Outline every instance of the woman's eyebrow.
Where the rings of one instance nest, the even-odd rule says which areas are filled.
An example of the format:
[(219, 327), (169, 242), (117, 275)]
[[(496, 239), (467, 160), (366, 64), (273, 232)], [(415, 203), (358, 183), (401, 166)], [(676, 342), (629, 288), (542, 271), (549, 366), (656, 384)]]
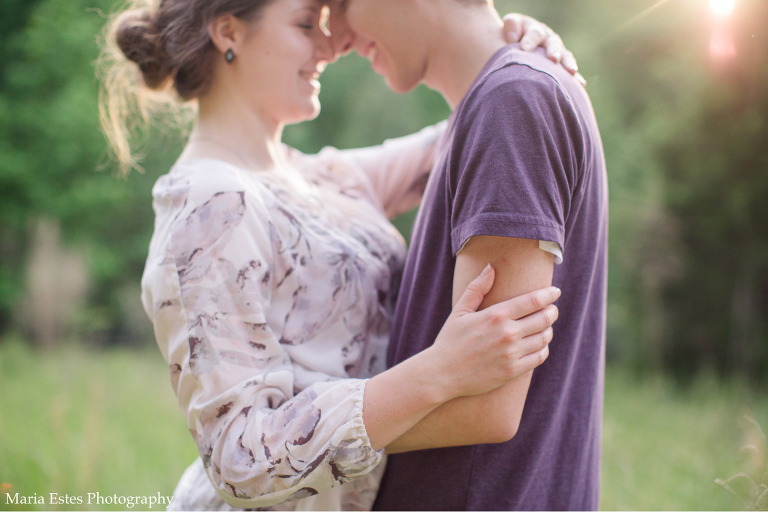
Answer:
[[(311, 11), (314, 14), (319, 14), (322, 8), (315, 5), (305, 5), (295, 8), (294, 12), (299, 12), (307, 10)], [(312, 4), (316, 3), (317, 2), (312, 2)], [(325, 2), (320, 2), (323, 3)]]
[(320, 12), (320, 11), (321, 10), (314, 6), (306, 6), (295, 9), (294, 12), (301, 12), (306, 10), (310, 11), (314, 14), (316, 14)]

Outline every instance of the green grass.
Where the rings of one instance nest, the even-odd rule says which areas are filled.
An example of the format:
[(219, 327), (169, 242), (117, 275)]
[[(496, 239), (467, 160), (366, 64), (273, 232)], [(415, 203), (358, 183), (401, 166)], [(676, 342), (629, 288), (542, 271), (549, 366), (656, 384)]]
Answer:
[[(12, 494), (45, 496), (45, 506), (19, 506), (6, 503), (5, 494), (0, 495), (0, 509), (48, 510), (53, 509), (127, 509), (123, 506), (50, 505), (48, 492), (87, 498), (87, 493), (97, 491), (103, 495), (170, 495), (181, 473), (197, 454), (170, 387), (167, 370), (158, 351), (132, 352), (121, 350), (95, 352), (72, 346), (41, 355), (20, 343), (8, 340), (0, 344), (0, 482), (13, 485)], [(745, 507), (713, 480), (728, 477), (743, 469), (744, 459), (740, 449), (744, 438), (738, 422), (747, 408), (764, 427), (768, 424), (768, 397), (750, 390), (747, 386), (703, 378), (683, 392), (661, 377), (634, 380), (619, 368), (609, 368), (606, 379), (602, 490), (602, 508), (610, 510), (732, 510)]]
[(87, 352), (78, 348), (63, 348), (53, 353), (38, 355), (16, 341), (0, 344), (0, 482), (13, 485), (12, 494), (45, 496), (45, 506), (20, 506), (8, 503), (4, 492), (0, 498), (0, 509), (51, 510), (127, 509), (123, 506), (93, 505), (50, 506), (48, 493), (83, 497), (85, 501), (89, 492), (105, 495), (171, 495), (182, 472), (196, 457), (197, 451), (171, 389), (167, 368), (158, 351), (139, 353), (125, 351)]
[(744, 384), (733, 382), (723, 383), (714, 378), (702, 377), (684, 390), (679, 390), (666, 379), (657, 377), (638, 381), (628, 377), (618, 367), (607, 371), (603, 433), (602, 497), (601, 508), (605, 510), (743, 510), (745, 505), (715, 482), (716, 478), (726, 479), (745, 469), (746, 453), (741, 449), (745, 443), (745, 434), (741, 427), (743, 415), (748, 413), (764, 427), (768, 424), (768, 395), (754, 391)]

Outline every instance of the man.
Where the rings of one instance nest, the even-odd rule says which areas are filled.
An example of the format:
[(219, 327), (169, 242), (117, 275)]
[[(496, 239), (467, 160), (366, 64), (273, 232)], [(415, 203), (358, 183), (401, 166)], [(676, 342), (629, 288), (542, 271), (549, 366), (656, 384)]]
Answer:
[[(559, 320), (548, 360), (540, 368), (492, 392), (481, 408), (471, 398), (455, 400), (438, 409), (386, 449), (390, 453), (430, 447), (429, 439), (455, 434), (456, 448), (429, 449), (390, 456), (375, 509), (585, 510), (598, 508), (604, 361), (606, 286), (607, 183), (601, 142), (589, 99), (577, 81), (539, 52), (531, 55), (505, 43), (498, 29), (502, 21), (487, 0), (344, 0), (332, 13), (330, 29), (342, 50), (357, 49), (396, 92), (406, 92), (422, 82), (440, 92), (454, 109), (415, 224), (393, 326), (388, 364), (394, 365), (430, 346), (450, 313), (452, 305), (470, 281), (490, 262), (497, 271), (496, 283), (481, 307), (552, 284), (562, 289)], [(468, 433), (500, 420), (510, 426), (499, 444), (467, 445)], [(463, 421), (455, 421), (457, 411), (463, 411)]]

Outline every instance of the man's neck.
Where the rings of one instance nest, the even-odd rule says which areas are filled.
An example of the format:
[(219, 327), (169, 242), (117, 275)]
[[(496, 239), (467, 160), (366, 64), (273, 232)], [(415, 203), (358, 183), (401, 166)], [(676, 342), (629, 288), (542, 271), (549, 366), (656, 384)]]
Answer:
[(444, 4), (445, 8), (434, 18), (437, 22), (434, 28), (435, 36), (432, 41), (424, 82), (427, 86), (440, 92), (449, 104), (451, 109), (455, 109), (467, 93), (478, 75), (490, 58), (501, 48), (506, 45), (502, 32), (502, 21), (492, 6), (467, 6), (453, 0)]

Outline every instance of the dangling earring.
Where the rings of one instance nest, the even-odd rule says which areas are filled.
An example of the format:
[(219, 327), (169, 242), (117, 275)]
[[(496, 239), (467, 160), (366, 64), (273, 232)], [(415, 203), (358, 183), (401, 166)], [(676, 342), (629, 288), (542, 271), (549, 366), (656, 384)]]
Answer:
[(232, 49), (230, 47), (225, 53), (225, 58), (226, 62), (231, 64), (233, 61), (235, 57), (235, 55)]

